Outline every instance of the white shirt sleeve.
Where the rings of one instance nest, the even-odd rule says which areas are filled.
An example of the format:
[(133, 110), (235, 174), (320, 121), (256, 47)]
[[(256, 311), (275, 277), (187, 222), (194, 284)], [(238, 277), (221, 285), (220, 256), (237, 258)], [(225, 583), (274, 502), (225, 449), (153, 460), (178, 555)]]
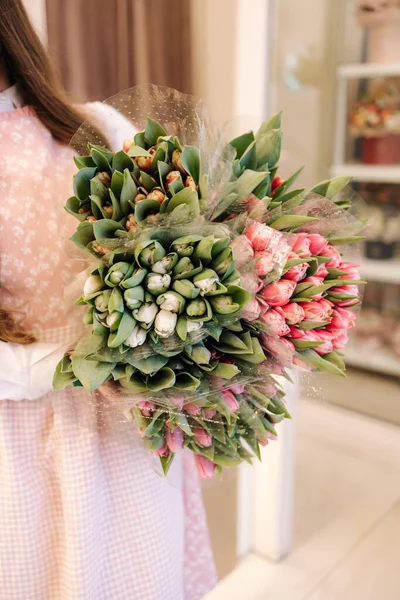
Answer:
[(135, 125), (125, 117), (116, 109), (102, 102), (93, 102), (85, 105), (85, 110), (91, 119), (110, 142), (110, 149), (113, 151), (118, 151), (122, 149), (125, 140), (133, 137), (137, 132)]
[(43, 396), (52, 390), (52, 382), (55, 369), (57, 364), (65, 353), (66, 347), (60, 348), (58, 344), (38, 343), (27, 345), (14, 344), (9, 342), (0, 342), (0, 400), (6, 399), (15, 401), (26, 400), (34, 400)]

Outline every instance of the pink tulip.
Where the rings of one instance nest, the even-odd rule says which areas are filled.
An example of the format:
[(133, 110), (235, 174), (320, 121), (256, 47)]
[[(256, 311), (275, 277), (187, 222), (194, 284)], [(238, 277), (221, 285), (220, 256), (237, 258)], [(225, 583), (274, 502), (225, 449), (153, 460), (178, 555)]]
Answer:
[(324, 263), (323, 263), (319, 265), (317, 270), (315, 274), (315, 276), (319, 278), (324, 280), (328, 275), (328, 270), (325, 265)]
[(245, 235), (241, 235), (235, 239), (231, 243), (231, 247), (235, 258), (237, 262), (238, 269), (253, 259), (254, 254), (251, 242), (249, 240)]
[(331, 288), (330, 291), (334, 293), (347, 294), (350, 296), (356, 296), (356, 298), (339, 300), (333, 300), (337, 307), (347, 307), (356, 305), (359, 301), (358, 294), (358, 289), (357, 285), (342, 285), (344, 286), (339, 286)]
[(206, 419), (212, 419), (216, 416), (217, 412), (215, 409), (205, 409), (204, 411), (204, 415)]
[(245, 389), (245, 384), (241, 384), (237, 383), (229, 388), (230, 391), (234, 394), (235, 394), (239, 395), (244, 393)]
[(253, 258), (257, 259), (255, 266), (256, 270), (259, 277), (264, 277), (268, 274), (273, 271), (276, 265), (276, 259), (273, 253), (266, 251), (261, 252), (256, 252)]
[(324, 330), (317, 330), (308, 333), (313, 333), (315, 337), (315, 341), (324, 342), (320, 345), (315, 347), (314, 349), (319, 355), (323, 355), (332, 352), (334, 348), (333, 343), (334, 337), (332, 333), (328, 331)]
[(328, 321), (333, 311), (332, 305), (327, 301), (322, 299), (318, 301), (300, 303), (304, 311), (305, 315), (305, 319), (309, 321), (324, 322)]
[(286, 316), (284, 311), (279, 307), (275, 308), (277, 309), (272, 309), (263, 315), (260, 320), (264, 324), (268, 327), (268, 334), (273, 335), (280, 337), (290, 334), (290, 329), (286, 322)]
[(211, 478), (216, 470), (216, 464), (207, 458), (201, 455), (195, 454), (194, 460), (195, 460), (196, 467), (201, 477), (206, 478)]
[(331, 332), (323, 330), (319, 330), (303, 331), (292, 327), (291, 332), (291, 337), (302, 341), (313, 342), (323, 342), (319, 345), (314, 347), (313, 350), (321, 355), (326, 354), (333, 351), (333, 335)]
[(241, 274), (240, 278), (241, 282), (241, 287), (242, 287), (251, 294), (254, 295), (263, 288), (263, 284), (262, 280), (253, 273), (246, 272)]
[[(302, 283), (311, 283), (315, 288), (324, 284), (324, 281), (320, 278), (315, 276), (311, 276), (306, 278), (305, 278)], [(313, 294), (312, 298), (316, 300), (318, 299), (322, 299), (322, 296), (323, 292)]]
[(241, 314), (241, 318), (249, 322), (255, 321), (259, 318), (261, 310), (258, 300), (255, 298), (249, 303), (245, 306)]
[(210, 447), (212, 444), (212, 438), (211, 436), (206, 430), (199, 426), (195, 426), (193, 429), (193, 433), (196, 440), (201, 446), (206, 447)]
[(346, 275), (340, 275), (337, 279), (342, 279), (361, 280), (361, 277), (356, 264), (349, 262), (342, 262), (339, 267), (339, 269), (346, 272)]
[(175, 453), (182, 448), (184, 439), (184, 432), (179, 427), (175, 427), (173, 431), (167, 428), (166, 436), (166, 440), (168, 447), (171, 452)]
[(266, 334), (261, 334), (260, 339), (263, 348), (269, 352), (274, 358), (278, 360), (280, 364), (276, 370), (277, 374), (281, 374), (285, 366), (292, 364), (295, 351), (295, 346), (291, 341), (283, 337), (279, 338), (273, 337)]
[(307, 258), (311, 256), (310, 245), (309, 239), (307, 234), (303, 233), (298, 234), (294, 233), (291, 237), (289, 241), (293, 252), (297, 254), (300, 258)]
[(275, 307), (282, 306), (288, 303), (289, 299), (293, 294), (296, 287), (296, 283), (292, 281), (288, 280), (279, 280), (279, 281), (271, 283), (264, 288), (261, 293), (264, 299), (270, 306)]
[(290, 268), (282, 277), (285, 279), (293, 281), (297, 283), (299, 283), (304, 277), (309, 267), (309, 263), (301, 263)]
[(323, 255), (324, 256), (330, 257), (332, 259), (327, 263), (325, 263), (327, 267), (334, 268), (339, 268), (340, 264), (341, 264), (342, 258), (338, 250), (329, 244), (328, 245), (325, 249)]
[(330, 326), (329, 331), (333, 337), (333, 348), (336, 350), (340, 350), (344, 348), (347, 344), (348, 342), (348, 334), (346, 329), (338, 329), (331, 327)]
[(331, 322), (331, 327), (338, 329), (349, 329), (355, 327), (356, 316), (354, 312), (345, 308), (338, 307), (333, 311), (333, 316)]
[(175, 406), (180, 409), (183, 407), (185, 399), (183, 394), (171, 394), (169, 395), (168, 396), (168, 401), (169, 401)]
[(265, 206), (260, 200), (258, 197), (253, 194), (250, 194), (244, 198), (243, 203), (246, 208), (247, 211), (250, 211), (257, 207), (260, 203), (264, 205)]
[(137, 406), (145, 417), (151, 417), (152, 412), (156, 409), (156, 405), (152, 402), (146, 401), (140, 401)]
[(277, 239), (277, 231), (261, 223), (255, 222), (246, 229), (245, 235), (250, 241), (254, 250), (260, 252), (261, 252), (269, 248), (271, 244), (271, 241)]
[(183, 405), (184, 410), (189, 414), (193, 416), (197, 416), (201, 414), (201, 409), (200, 407), (190, 403)]
[(299, 304), (295, 302), (291, 302), (281, 307), (285, 315), (286, 321), (289, 325), (295, 325), (301, 322), (305, 317), (305, 313), (303, 307)]
[(311, 254), (314, 256), (324, 255), (325, 250), (328, 245), (328, 241), (322, 236), (318, 234), (309, 234), (308, 237)]
[(229, 390), (224, 390), (222, 393), (222, 398), (225, 403), (229, 409), (233, 412), (237, 412), (239, 408), (239, 404), (233, 392)]
[(160, 448), (155, 450), (154, 452), (157, 456), (162, 457), (166, 457), (169, 455), (169, 451), (168, 447), (166, 443), (164, 443), (164, 445)]

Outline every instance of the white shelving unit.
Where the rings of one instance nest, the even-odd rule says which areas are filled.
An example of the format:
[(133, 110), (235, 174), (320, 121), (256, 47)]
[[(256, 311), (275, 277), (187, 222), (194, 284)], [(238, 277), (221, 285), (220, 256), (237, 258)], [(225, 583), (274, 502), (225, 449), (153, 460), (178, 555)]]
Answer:
[[(346, 162), (345, 157), (348, 108), (347, 104), (348, 92), (348, 85), (350, 80), (390, 77), (400, 77), (400, 63), (390, 64), (351, 64), (339, 66), (337, 70), (336, 128), (334, 155), (334, 163), (331, 169), (332, 176), (348, 176), (359, 182), (383, 183), (400, 184), (400, 166), (367, 165), (363, 164)], [(372, 351), (367, 345), (364, 349), (362, 344), (355, 341), (345, 350), (347, 365), (393, 376), (400, 377), (400, 358), (386, 348), (379, 348)], [(364, 258), (361, 262), (361, 273), (363, 278), (369, 281), (400, 285), (400, 260), (372, 260)]]
[(358, 344), (351, 342), (344, 351), (346, 363), (350, 366), (396, 377), (400, 377), (400, 357), (396, 357), (388, 348), (379, 348), (372, 351), (368, 348), (365, 350)]

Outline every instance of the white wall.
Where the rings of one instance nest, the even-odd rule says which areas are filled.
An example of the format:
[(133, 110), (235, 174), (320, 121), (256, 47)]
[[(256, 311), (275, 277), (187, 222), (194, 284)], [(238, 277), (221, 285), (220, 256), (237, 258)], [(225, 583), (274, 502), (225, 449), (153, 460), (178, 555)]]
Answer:
[(266, 60), (268, 48), (267, 33), (267, 16), (270, 0), (191, 0), (193, 9), (192, 29), (195, 88), (194, 93), (203, 99), (216, 122), (221, 125), (236, 115), (254, 115), (259, 120), (266, 115), (266, 84), (268, 73)]

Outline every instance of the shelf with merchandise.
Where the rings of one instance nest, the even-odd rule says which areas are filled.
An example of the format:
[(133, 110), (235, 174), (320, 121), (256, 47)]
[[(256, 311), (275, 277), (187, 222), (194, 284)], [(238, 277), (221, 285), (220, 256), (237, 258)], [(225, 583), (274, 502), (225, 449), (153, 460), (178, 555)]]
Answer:
[(341, 64), (337, 69), (337, 76), (341, 79), (359, 79), (363, 78), (367, 79), (371, 78), (390, 77), (395, 77), (400, 76), (400, 62), (398, 63), (382, 64), (366, 63)]
[(371, 351), (371, 348), (360, 341), (355, 340), (348, 345), (345, 351), (345, 359), (348, 365), (355, 368), (363, 369), (395, 377), (400, 377), (400, 356), (398, 356), (389, 348), (383, 346)]
[(331, 174), (333, 177), (340, 176), (345, 176), (352, 177), (354, 181), (364, 182), (387, 183), (400, 183), (400, 166), (370, 165), (354, 162), (352, 163), (340, 163), (332, 165)]

